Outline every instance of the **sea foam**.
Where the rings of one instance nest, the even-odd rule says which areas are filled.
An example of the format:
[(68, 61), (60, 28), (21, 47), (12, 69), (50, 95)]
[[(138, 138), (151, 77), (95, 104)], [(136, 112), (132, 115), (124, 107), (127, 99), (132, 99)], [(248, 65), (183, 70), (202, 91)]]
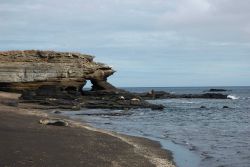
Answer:
[(235, 100), (240, 98), (233, 95), (228, 95), (227, 98), (230, 99)]

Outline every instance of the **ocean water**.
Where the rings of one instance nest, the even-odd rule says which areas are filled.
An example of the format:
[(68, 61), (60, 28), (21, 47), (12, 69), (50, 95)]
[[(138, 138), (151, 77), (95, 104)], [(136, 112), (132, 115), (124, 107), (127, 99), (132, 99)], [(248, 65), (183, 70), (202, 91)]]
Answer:
[[(86, 110), (75, 112), (64, 112), (64, 114), (89, 122), (92, 126), (129, 135), (140, 136), (159, 141), (163, 147), (173, 152), (174, 159), (178, 167), (250, 167), (250, 87), (223, 87), (229, 91), (222, 93), (230, 94), (234, 99), (219, 100), (217, 99), (175, 99), (151, 100), (150, 103), (163, 104), (166, 108), (162, 111), (154, 111), (147, 109), (143, 109), (131, 110), (132, 115), (118, 116), (82, 116), (76, 114), (89, 112), (90, 113), (110, 112), (110, 110)], [(191, 88), (125, 88), (133, 92), (144, 92), (153, 89), (166, 91), (174, 93), (201, 93), (209, 88), (203, 87)], [(207, 108), (199, 108), (204, 105)], [(230, 108), (222, 108), (227, 105)]]

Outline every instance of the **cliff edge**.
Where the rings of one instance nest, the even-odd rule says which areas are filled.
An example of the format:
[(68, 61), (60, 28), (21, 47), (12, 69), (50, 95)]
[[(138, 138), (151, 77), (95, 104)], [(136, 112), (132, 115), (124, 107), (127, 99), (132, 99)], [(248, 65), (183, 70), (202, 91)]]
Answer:
[(0, 52), (0, 90), (5, 90), (17, 92), (21, 92), (29, 90), (35, 90), (44, 87), (42, 88), (53, 86), (55, 90), (68, 91), (81, 91), (85, 84), (87, 80), (90, 80), (93, 85), (91, 90), (115, 90), (116, 88), (107, 82), (107, 78), (115, 72), (112, 68), (104, 64), (95, 62), (93, 60), (94, 57), (89, 55), (77, 53), (65, 52), (44, 51), (34, 50), (26, 50), (24, 51), (8, 51)]

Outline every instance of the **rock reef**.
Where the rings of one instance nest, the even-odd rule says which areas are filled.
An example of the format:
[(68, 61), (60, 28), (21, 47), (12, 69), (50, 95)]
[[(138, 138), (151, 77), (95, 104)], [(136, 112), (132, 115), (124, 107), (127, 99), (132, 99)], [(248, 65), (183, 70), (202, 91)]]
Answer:
[(228, 95), (227, 94), (215, 93), (211, 93), (193, 94), (175, 94), (163, 91), (150, 91), (152, 92), (140, 93), (134, 93), (138, 96), (142, 97), (144, 99), (148, 100), (159, 99), (182, 98), (190, 98), (194, 99), (198, 98), (209, 99), (228, 99)]
[[(207, 91), (208, 92), (221, 92), (232, 91), (230, 90), (222, 89), (218, 88), (212, 88), (208, 90)], [(205, 91), (205, 92), (206, 92), (206, 91)]]

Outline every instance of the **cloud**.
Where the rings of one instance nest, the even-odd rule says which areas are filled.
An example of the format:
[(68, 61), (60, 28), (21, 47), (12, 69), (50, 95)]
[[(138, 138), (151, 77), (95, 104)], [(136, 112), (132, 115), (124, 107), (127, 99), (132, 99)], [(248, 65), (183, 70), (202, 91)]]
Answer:
[[(188, 84), (197, 77), (203, 78), (207, 75), (216, 76), (221, 72), (221, 78), (225, 74), (227, 82), (235, 83), (237, 79), (237, 74), (235, 79), (229, 77), (225, 72), (234, 69), (238, 69), (240, 64), (244, 64), (244, 69), (236, 70), (238, 75), (245, 74), (244, 70), (250, 70), (250, 66), (244, 63), (250, 61), (250, 11), (249, 0), (240, 1), (230, 0), (139, 0), (105, 0), (105, 4), (102, 0), (76, 0), (72, 1), (64, 0), (21, 0), (1, 0), (0, 5), (0, 22), (1, 50), (20, 49), (43, 49), (64, 50), (86, 52), (96, 55), (98, 61), (102, 61), (113, 64), (119, 71), (117, 78), (113, 78), (114, 82), (121, 84), (123, 82), (130, 85), (132, 84), (128, 76), (131, 71), (137, 71), (132, 74), (138, 77), (146, 77), (147, 73), (151, 76), (156, 73), (161, 73), (161, 76), (153, 76), (158, 79), (161, 86), (180, 82), (184, 84)], [(250, 80), (239, 78), (238, 84), (250, 84)], [(219, 60), (219, 64), (227, 64), (214, 66), (218, 71), (214, 71), (208, 68)], [(169, 76), (176, 81), (169, 81), (161, 77), (165, 74), (166, 78)], [(212, 83), (212, 77), (205, 79), (204, 83)], [(231, 59), (238, 66), (232, 66)], [(144, 83), (143, 79), (134, 83)], [(214, 81), (215, 84), (223, 81)], [(195, 72), (200, 70), (203, 74)], [(178, 77), (173, 76), (178, 73)]]
[(186, 23), (192, 24), (196, 22), (202, 21), (205, 18), (209, 17), (213, 9), (211, 4), (206, 0), (191, 0), (187, 1), (183, 0), (177, 0), (173, 10), (167, 11), (160, 16), (160, 21), (165, 22), (168, 24), (188, 24)]
[(248, 34), (250, 20), (249, 22), (250, 12), (249, 8), (246, 4), (250, 2), (249, 0), (236, 2), (232, 0), (223, 0), (219, 1), (213, 0), (191, 0), (187, 1), (181, 0), (177, 0), (174, 6), (174, 9), (170, 11), (166, 11), (164, 14), (159, 16), (158, 25), (164, 30), (172, 30), (174, 29), (180, 33), (180, 34), (187, 35), (206, 40), (215, 40), (226, 41), (230, 40), (249, 41), (249, 32)]

